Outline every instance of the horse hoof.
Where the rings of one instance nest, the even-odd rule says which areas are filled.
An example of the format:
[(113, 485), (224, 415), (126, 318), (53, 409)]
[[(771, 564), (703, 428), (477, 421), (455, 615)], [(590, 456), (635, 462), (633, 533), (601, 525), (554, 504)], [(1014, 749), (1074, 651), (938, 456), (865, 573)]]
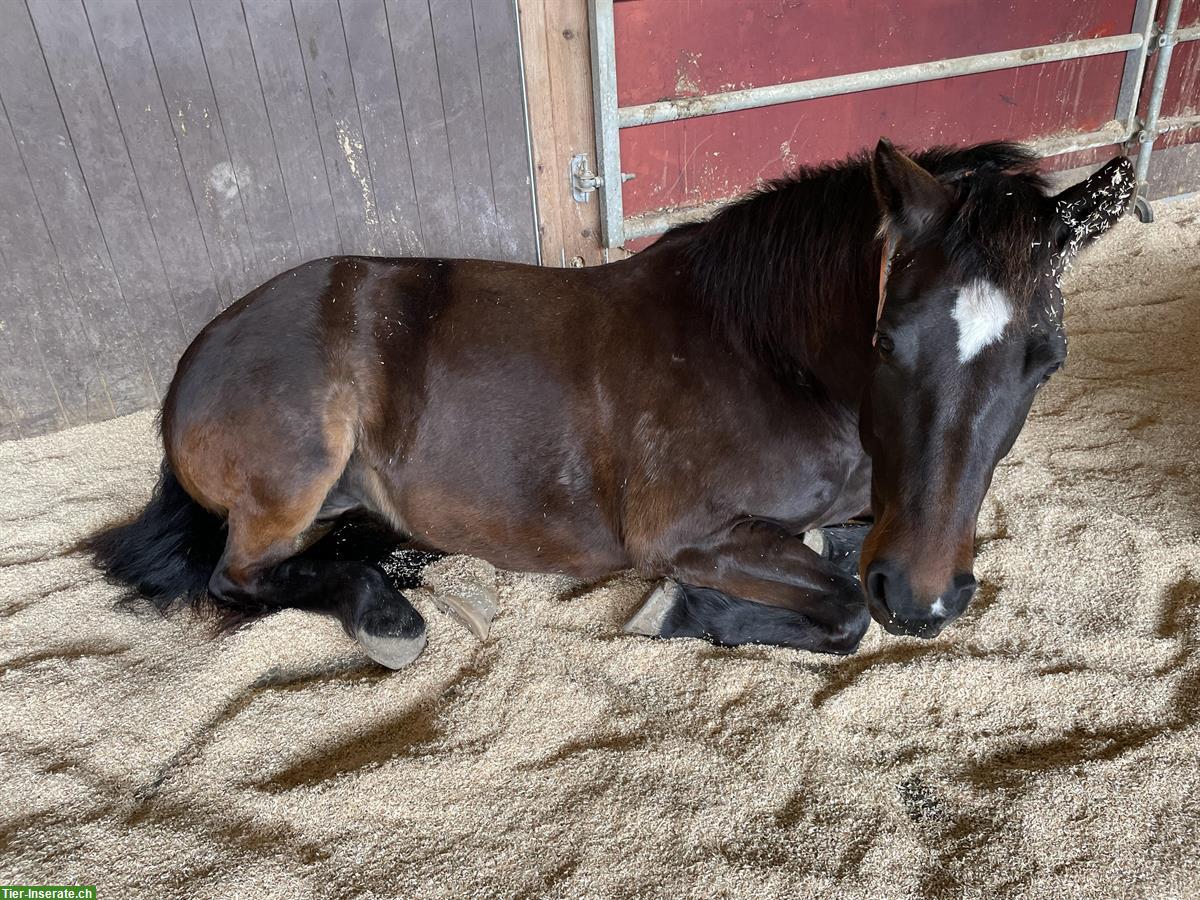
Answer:
[(457, 593), (435, 594), (433, 598), (435, 605), (442, 611), (466, 626), (478, 640), (485, 641), (489, 635), (492, 622), (498, 612), (498, 597), (495, 589), (478, 582), (458, 586)]
[(821, 529), (817, 528), (804, 532), (802, 542), (810, 549), (818, 555), (824, 557), (826, 554), (827, 542)]
[(398, 595), (388, 598), (370, 597), (358, 605), (350, 630), (352, 635), (370, 658), (389, 669), (400, 669), (412, 663), (427, 645), (425, 621), (405, 597)]
[(427, 643), (426, 633), (422, 630), (415, 635), (411, 636), (370, 634), (364, 631), (356, 632), (355, 639), (370, 658), (381, 665), (393, 670), (401, 669), (409, 665), (421, 654)]
[(838, 526), (829, 526), (804, 532), (803, 543), (820, 556), (833, 564), (846, 575), (858, 581), (858, 566), (863, 544), (870, 530), (870, 523), (849, 523)]
[(622, 628), (624, 633), (656, 637), (662, 636), (663, 626), (669, 614), (684, 597), (683, 589), (675, 582), (666, 578), (652, 590), (641, 606)]

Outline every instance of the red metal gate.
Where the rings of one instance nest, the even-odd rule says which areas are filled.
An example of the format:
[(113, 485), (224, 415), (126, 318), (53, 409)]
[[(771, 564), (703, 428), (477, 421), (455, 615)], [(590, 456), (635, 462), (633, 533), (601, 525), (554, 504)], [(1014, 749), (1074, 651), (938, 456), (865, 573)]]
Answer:
[[(618, 179), (603, 177), (609, 207), (618, 206), (621, 223), (609, 216), (608, 246), (658, 232), (671, 223), (798, 166), (840, 157), (874, 143), (881, 134), (913, 147), (1003, 138), (1037, 142), (1044, 154), (1060, 154), (1050, 167), (1077, 165), (1114, 150), (1113, 145), (1146, 134), (1145, 110), (1151, 89), (1144, 58), (1160, 53), (1157, 24), (1177, 3), (1125, 0), (1062, 4), (1015, 0), (1009, 3), (962, 3), (957, 0), (910, 0), (887, 3), (833, 0), (623, 0), (613, 5), (611, 45), (615, 54), (615, 95), (597, 116), (597, 142), (612, 136), (613, 114), (620, 123), (617, 154), (598, 147), (600, 173), (620, 171), (636, 177), (618, 189)], [(901, 66), (913, 69), (978, 54), (996, 54), (1008, 68), (756, 108), (634, 126), (638, 116), (690, 114), (714, 95)], [(1196, 118), (1200, 47), (1180, 43), (1162, 104), (1162, 114), (1179, 128), (1166, 144), (1187, 138), (1181, 126)], [(1200, 37), (1200, 0), (1183, 3), (1182, 31), (1170, 31), (1182, 42)], [(593, 38), (598, 100), (604, 101), (604, 29)], [(1097, 55), (1033, 63), (1053, 56), (1055, 49)], [(1062, 152), (1083, 145), (1092, 155)]]

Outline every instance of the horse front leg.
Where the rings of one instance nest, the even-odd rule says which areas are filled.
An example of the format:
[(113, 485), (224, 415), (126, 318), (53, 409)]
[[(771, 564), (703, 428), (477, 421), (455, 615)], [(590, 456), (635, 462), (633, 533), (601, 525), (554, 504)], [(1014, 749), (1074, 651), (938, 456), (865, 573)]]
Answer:
[(853, 654), (871, 621), (860, 585), (854, 575), (858, 549), (868, 529), (863, 526), (823, 530), (807, 540), (772, 523), (753, 521), (738, 525), (700, 546), (690, 547), (677, 553), (666, 579), (649, 596), (625, 627), (625, 631), (659, 638), (699, 637), (727, 647), (751, 643), (787, 646), (819, 652)]

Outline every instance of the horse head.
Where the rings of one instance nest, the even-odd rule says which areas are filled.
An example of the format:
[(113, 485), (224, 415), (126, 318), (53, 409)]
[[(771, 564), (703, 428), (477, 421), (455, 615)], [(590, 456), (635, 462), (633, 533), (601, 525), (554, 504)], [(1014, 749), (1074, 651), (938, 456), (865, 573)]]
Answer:
[(884, 244), (873, 368), (862, 401), (859, 436), (872, 461), (872, 506), (876, 520), (862, 551), (860, 572), (872, 615), (891, 633), (931, 637), (963, 612), (977, 588), (973, 569), (976, 519), (997, 464), (1012, 449), (1038, 390), (1063, 364), (1067, 354), (1061, 281), (1075, 254), (1114, 225), (1135, 191), (1133, 169), (1127, 158), (1114, 159), (1084, 181), (1056, 195), (1048, 193), (1029, 156), (1015, 149), (1012, 156), (936, 176), (882, 140), (872, 159), (872, 178), (882, 211)]

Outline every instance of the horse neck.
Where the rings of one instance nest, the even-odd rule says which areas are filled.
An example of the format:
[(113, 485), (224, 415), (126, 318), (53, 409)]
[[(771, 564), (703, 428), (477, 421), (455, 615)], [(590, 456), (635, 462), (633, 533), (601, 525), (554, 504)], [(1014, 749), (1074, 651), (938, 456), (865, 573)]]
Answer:
[(822, 171), (776, 187), (732, 207), (682, 237), (692, 264), (695, 286), (722, 331), (783, 380), (819, 388), (832, 399), (856, 408), (871, 367), (871, 342), (878, 300), (880, 252), (879, 213), (865, 166)]
[(807, 331), (801, 338), (805, 345), (802, 358), (812, 381), (832, 399), (857, 410), (873, 364), (872, 337), (876, 323), (880, 288), (880, 259), (884, 244), (873, 234), (857, 249), (837, 283), (830, 279), (814, 286), (816, 291), (829, 290), (834, 300), (825, 308), (820, 325)]

